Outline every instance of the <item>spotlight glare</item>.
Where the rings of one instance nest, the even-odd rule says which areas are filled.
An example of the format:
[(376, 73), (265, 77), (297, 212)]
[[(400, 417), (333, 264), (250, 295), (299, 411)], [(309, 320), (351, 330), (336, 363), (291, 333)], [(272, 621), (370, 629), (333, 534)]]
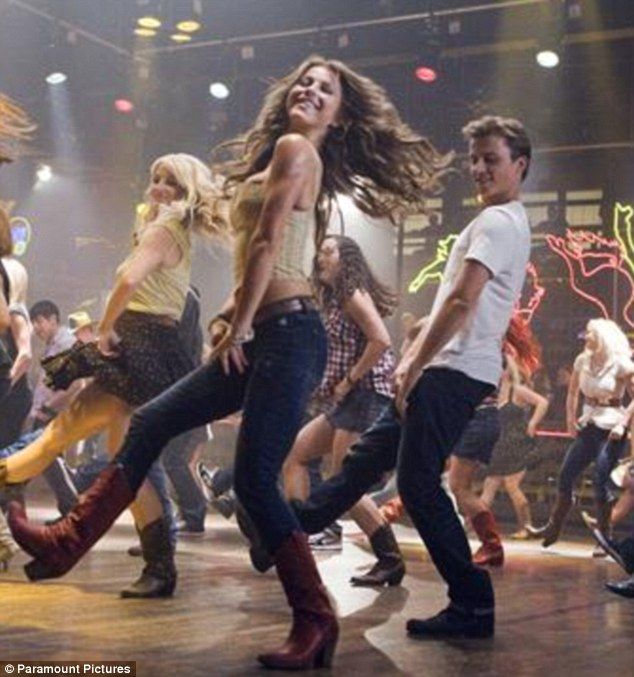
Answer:
[(156, 35), (157, 31), (153, 29), (144, 28), (140, 27), (142, 28), (136, 28), (135, 27), (134, 32), (137, 36), (144, 37), (152, 37)]
[(45, 80), (48, 84), (55, 85), (63, 83), (67, 80), (67, 75), (62, 72), (53, 72), (46, 76)]
[(550, 50), (540, 50), (536, 55), (536, 60), (539, 65), (544, 68), (552, 68), (556, 67), (560, 63), (560, 58), (556, 51)]
[(39, 182), (48, 182), (52, 179), (53, 173), (52, 175), (52, 170), (50, 166), (45, 164), (41, 164), (37, 170), (36, 175)]
[(125, 114), (131, 113), (134, 109), (134, 105), (132, 101), (125, 99), (121, 98), (115, 100), (114, 105), (116, 111), (120, 113)]
[(149, 16), (144, 16), (137, 20), (138, 25), (143, 28), (152, 29), (156, 29), (161, 27), (162, 23), (157, 17)]
[(192, 39), (191, 35), (186, 34), (182, 33), (176, 33), (171, 35), (170, 34), (170, 39), (174, 41), (175, 42), (183, 43), (191, 41)]
[(209, 90), (211, 96), (217, 99), (226, 99), (230, 95), (230, 91), (228, 87), (225, 83), (221, 82), (215, 82), (210, 85)]
[(418, 66), (415, 71), (416, 78), (425, 83), (431, 83), (437, 80), (438, 74), (436, 70), (428, 66)]
[(193, 20), (184, 20), (176, 24), (176, 29), (184, 33), (193, 33), (197, 31), (201, 28), (201, 24), (197, 21)]

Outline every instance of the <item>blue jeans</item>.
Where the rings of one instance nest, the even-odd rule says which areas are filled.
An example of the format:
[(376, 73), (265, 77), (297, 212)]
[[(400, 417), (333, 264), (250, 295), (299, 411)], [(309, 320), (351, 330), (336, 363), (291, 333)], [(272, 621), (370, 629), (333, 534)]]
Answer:
[(441, 485), (441, 477), (447, 459), (460, 439), (480, 402), (494, 390), (494, 385), (475, 380), (461, 372), (445, 368), (432, 368), (425, 370), (409, 396), (399, 452), (397, 479), (399, 494), (437, 569), (448, 585), (450, 599), (454, 605), (468, 611), (489, 610), (494, 607), (494, 595), (488, 572), (473, 565), (469, 543), (450, 499)]
[(559, 474), (558, 483), (559, 492), (568, 496), (572, 497), (574, 485), (585, 469), (595, 460), (595, 468), (593, 482), (596, 501), (606, 503), (609, 498), (607, 489), (611, 471), (616, 465), (626, 446), (626, 439), (608, 440), (610, 430), (604, 430), (590, 423), (580, 430), (577, 437), (568, 448)]
[(395, 406), (390, 402), (368, 430), (353, 444), (343, 460), (340, 472), (312, 489), (309, 497), (303, 502), (293, 501), (293, 509), (304, 530), (308, 533), (318, 533), (328, 526), (355, 504), (375, 484), (388, 472), (396, 467), (401, 435), (401, 424)]
[(170, 441), (161, 456), (161, 462), (174, 491), (179, 512), (188, 529), (199, 531), (204, 530), (206, 511), (206, 502), (203, 494), (190, 469), (189, 463), (198, 445), (206, 439), (203, 428), (202, 434), (196, 430), (187, 432)]
[(238, 498), (259, 531), (269, 551), (274, 552), (293, 531), (300, 529), (297, 520), (284, 500), (277, 483), (279, 472), (301, 426), (303, 415), (310, 395), (319, 382), (325, 367), (327, 349), (325, 331), (315, 310), (280, 315), (260, 323), (256, 328), (255, 339), (244, 346), (248, 367), (242, 375), (233, 369), (226, 375), (218, 361), (203, 366), (182, 379), (156, 398), (135, 412), (125, 442), (115, 461), (121, 465), (134, 492), (138, 490), (150, 467), (170, 439), (188, 430), (222, 418), (242, 409), (243, 415), (238, 439), (235, 466), (235, 490)]

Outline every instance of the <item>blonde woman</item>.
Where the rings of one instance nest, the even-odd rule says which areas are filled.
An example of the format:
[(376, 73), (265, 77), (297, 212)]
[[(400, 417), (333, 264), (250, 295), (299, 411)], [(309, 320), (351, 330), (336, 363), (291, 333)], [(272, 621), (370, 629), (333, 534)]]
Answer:
[[(610, 473), (615, 466), (626, 445), (626, 432), (634, 407), (634, 401), (626, 410), (621, 403), (626, 389), (634, 390), (634, 364), (631, 359), (631, 351), (627, 338), (615, 322), (605, 319), (594, 319), (587, 323), (585, 335), (585, 348), (576, 358), (566, 400), (567, 427), (574, 440), (567, 452), (559, 474), (557, 499), (547, 524), (540, 528), (526, 527), (532, 537), (543, 538), (542, 545), (548, 547), (557, 541), (572, 502), (574, 484), (589, 465), (595, 461), (594, 488), (598, 524), (602, 531), (608, 530), (610, 516), (610, 507), (606, 488)], [(582, 413), (578, 418), (579, 394), (584, 397)]]
[[(113, 456), (117, 452), (125, 434), (133, 410), (162, 392), (193, 368), (179, 338), (177, 326), (181, 317), (190, 280), (192, 249), (192, 233), (197, 232), (218, 237), (224, 234), (213, 210), (217, 195), (209, 168), (196, 158), (185, 154), (171, 154), (159, 158), (151, 166), (146, 208), (135, 231), (133, 251), (117, 269), (114, 286), (98, 329), (98, 353), (91, 367), (94, 382), (80, 392), (67, 410), (59, 414), (46, 428), (42, 436), (22, 451), (0, 462), (0, 485), (25, 482), (39, 474), (59, 455), (72, 444), (103, 431), (107, 432), (109, 452)], [(125, 597), (155, 597), (172, 595), (176, 580), (173, 553), (157, 494), (146, 481), (141, 488), (131, 509), (139, 532), (146, 566), (140, 579), (121, 593)], [(28, 570), (29, 575), (37, 576), (37, 572)]]

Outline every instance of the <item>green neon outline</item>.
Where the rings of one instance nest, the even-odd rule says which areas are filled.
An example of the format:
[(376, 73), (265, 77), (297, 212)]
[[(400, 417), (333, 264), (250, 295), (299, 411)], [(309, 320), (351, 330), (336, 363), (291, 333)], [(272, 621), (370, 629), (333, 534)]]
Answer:
[(413, 294), (417, 293), (424, 285), (431, 282), (435, 282), (439, 283), (443, 278), (443, 270), (438, 271), (434, 271), (439, 265), (446, 262), (455, 242), (458, 238), (458, 234), (450, 234), (438, 242), (435, 258), (432, 262), (422, 268), (416, 276), (410, 283), (408, 287), (408, 293)]

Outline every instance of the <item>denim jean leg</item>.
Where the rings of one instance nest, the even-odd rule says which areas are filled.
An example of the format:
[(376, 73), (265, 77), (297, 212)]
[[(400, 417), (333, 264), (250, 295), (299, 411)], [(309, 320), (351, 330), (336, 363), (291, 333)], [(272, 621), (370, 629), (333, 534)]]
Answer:
[(255, 357), (244, 402), (243, 417), (239, 435), (235, 466), (235, 490), (238, 498), (259, 532), (265, 546), (272, 554), (293, 531), (300, 530), (298, 522), (282, 495), (278, 482), (279, 472), (301, 426), (310, 394), (318, 384), (325, 366), (326, 354), (325, 332), (317, 314), (310, 312), (285, 315), (265, 323), (256, 336)]
[(475, 407), (493, 388), (467, 377), (459, 372), (446, 369), (431, 369), (424, 372), (411, 394), (403, 427), (398, 466), (398, 487), (403, 503), (423, 540), (437, 569), (449, 586), (449, 597), (454, 604), (469, 610), (493, 608), (494, 594), (488, 573), (473, 564), (468, 541), (451, 501), (441, 485), (441, 475), (448, 457), (474, 413)]
[(49, 465), (43, 473), (44, 478), (48, 485), (55, 495), (58, 509), (61, 515), (65, 515), (72, 510), (77, 501), (77, 490), (72, 476), (64, 459), (59, 456)]
[(318, 533), (338, 518), (356, 503), (385, 473), (395, 469), (401, 434), (401, 424), (394, 405), (390, 403), (383, 411), (372, 425), (352, 446), (344, 458), (340, 472), (319, 485), (304, 502), (293, 502), (293, 509), (303, 529), (308, 533)]
[(147, 479), (156, 492), (162, 507), (163, 518), (167, 526), (171, 544), (175, 547), (177, 540), (177, 525), (173, 506), (169, 496), (167, 484), (167, 477), (159, 459), (151, 467), (147, 475)]
[[(129, 430), (123, 445), (115, 460), (123, 469), (133, 491), (137, 491), (151, 467), (169, 441), (181, 433), (225, 417), (241, 409), (249, 370), (242, 375), (233, 370), (227, 376), (217, 360), (199, 368), (186, 376), (160, 395), (136, 411), (132, 418)], [(249, 360), (249, 348), (246, 356)]]
[(165, 471), (174, 491), (178, 509), (188, 529), (195, 530), (204, 530), (204, 524), (206, 512), (206, 502), (199, 486), (193, 477), (189, 463), (198, 444), (200, 437), (197, 431), (189, 431), (171, 440), (162, 453), (161, 458)]
[(558, 479), (558, 491), (572, 498), (573, 489), (576, 482), (584, 471), (596, 458), (601, 445), (607, 436), (607, 432), (603, 431), (591, 424), (583, 428), (568, 449), (561, 467)]
[(616, 466), (625, 449), (627, 441), (626, 439), (607, 440), (600, 448), (596, 461), (593, 481), (596, 500), (601, 503), (606, 503), (610, 500), (609, 489), (610, 474)]

